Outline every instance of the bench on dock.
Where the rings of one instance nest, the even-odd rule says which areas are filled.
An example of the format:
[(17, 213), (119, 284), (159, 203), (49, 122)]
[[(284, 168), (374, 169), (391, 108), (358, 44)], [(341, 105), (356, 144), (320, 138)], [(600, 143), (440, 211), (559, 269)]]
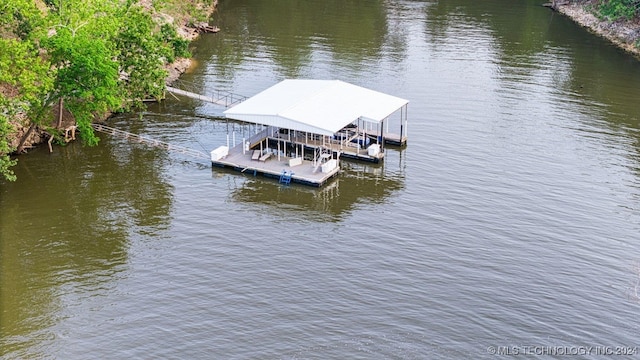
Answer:
[(252, 158), (250, 159), (255, 160), (259, 160), (260, 156), (260, 150), (254, 150), (252, 154)]
[(262, 155), (259, 159), (259, 161), (264, 162), (269, 159), (272, 155), (272, 153), (270, 152), (266, 152), (266, 153)]
[(299, 157), (295, 158), (289, 159), (289, 166), (292, 167), (300, 165), (303, 163), (303, 159), (302, 157)]

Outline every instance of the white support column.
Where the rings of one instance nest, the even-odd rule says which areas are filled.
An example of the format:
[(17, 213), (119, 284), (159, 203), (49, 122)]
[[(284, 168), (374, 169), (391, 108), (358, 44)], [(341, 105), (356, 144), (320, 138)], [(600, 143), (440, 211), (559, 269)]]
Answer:
[(405, 127), (404, 132), (404, 136), (407, 137), (408, 137), (408, 117), (408, 105), (405, 105), (404, 118)]

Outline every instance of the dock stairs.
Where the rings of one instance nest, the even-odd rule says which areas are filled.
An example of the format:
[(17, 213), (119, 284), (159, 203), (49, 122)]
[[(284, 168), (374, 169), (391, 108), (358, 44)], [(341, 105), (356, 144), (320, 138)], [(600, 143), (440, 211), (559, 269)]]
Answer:
[(319, 171), (320, 167), (329, 159), (331, 159), (332, 155), (332, 154), (331, 150), (325, 147), (317, 147), (314, 151), (314, 156), (313, 165), (314, 169), (313, 171), (314, 173), (318, 171)]
[(279, 179), (279, 183), (286, 185), (289, 185), (291, 181), (292, 175), (294, 175), (294, 173), (285, 169), (283, 169)]

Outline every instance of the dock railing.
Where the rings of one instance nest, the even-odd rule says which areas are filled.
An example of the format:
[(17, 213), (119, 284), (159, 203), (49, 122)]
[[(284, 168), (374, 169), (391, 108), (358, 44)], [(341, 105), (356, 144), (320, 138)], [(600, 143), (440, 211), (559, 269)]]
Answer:
[(181, 81), (177, 81), (174, 86), (166, 86), (166, 91), (170, 92), (170, 93), (187, 97), (219, 105), (228, 108), (233, 106), (247, 99), (247, 97), (242, 95), (237, 94), (226, 91), (217, 90), (211, 91), (206, 95), (202, 95), (196, 92), (196, 86), (187, 82)]

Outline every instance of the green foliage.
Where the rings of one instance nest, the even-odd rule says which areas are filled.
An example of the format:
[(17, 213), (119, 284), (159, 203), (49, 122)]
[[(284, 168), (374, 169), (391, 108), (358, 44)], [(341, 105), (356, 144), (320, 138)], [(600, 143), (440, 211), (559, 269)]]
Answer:
[(162, 24), (160, 31), (160, 37), (163, 42), (168, 45), (169, 50), (170, 50), (166, 60), (169, 62), (174, 62), (176, 57), (190, 57), (191, 55), (188, 49), (189, 41), (178, 36), (175, 26), (168, 24)]
[[(0, 112), (0, 176), (1, 176), (10, 181), (15, 181), (16, 179), (15, 175), (10, 168), (16, 164), (16, 161), (11, 159), (9, 155), (12, 150), (8, 141), (8, 137), (12, 130), (11, 126), (10, 126), (8, 117), (4, 114)], [(7, 104), (3, 104), (8, 100), (0, 94), (0, 107), (5, 109)]]
[(48, 49), (52, 61), (58, 69), (56, 83), (56, 98), (61, 97), (65, 99), (65, 105), (76, 118), (81, 137), (87, 145), (97, 145), (98, 139), (91, 130), (90, 125), (95, 116), (106, 114), (110, 110), (119, 106), (124, 100), (118, 89), (118, 64), (115, 59), (116, 54), (112, 46), (106, 38), (97, 35), (90, 25), (73, 31), (66, 27), (59, 28), (55, 35), (43, 42)]
[(43, 107), (46, 106), (46, 99), (53, 89), (54, 83), (55, 70), (51, 69), (50, 63), (43, 59), (38, 53), (36, 49), (33, 49), (31, 43), (15, 40), (0, 39), (0, 84), (4, 84), (13, 88), (17, 91), (17, 95), (14, 100), (21, 105), (23, 109), (32, 119), (32, 121), (38, 122), (43, 119), (38, 115), (43, 112)]
[[(152, 18), (149, 10), (142, 8), (137, 0), (45, 0), (41, 3), (30, 0), (0, 0), (0, 175), (8, 179), (14, 178), (10, 168), (16, 162), (8, 157), (12, 151), (9, 139), (13, 130), (12, 124), (17, 113), (24, 115), (33, 123), (42, 127), (50, 126), (52, 104), (63, 98), (66, 109), (70, 111), (76, 120), (80, 136), (87, 145), (95, 145), (99, 140), (93, 132), (91, 124), (95, 117), (111, 112), (143, 106), (142, 101), (148, 97), (160, 98), (163, 93), (166, 74), (163, 64), (174, 61), (178, 57), (189, 57), (188, 41), (179, 37), (174, 25), (158, 22)], [(167, 10), (175, 10), (184, 16), (198, 16), (199, 11), (190, 14), (184, 9), (199, 9), (212, 0), (154, 0), (154, 5)]]
[(4, 29), (6, 32), (10, 32), (23, 39), (27, 39), (33, 29), (41, 25), (42, 15), (35, 5), (35, 1), (23, 0), (0, 0), (0, 30)]
[(612, 21), (624, 18), (628, 20), (634, 18), (640, 14), (640, 0), (604, 0), (599, 7), (599, 15)]
[(10, 121), (19, 113), (26, 113), (35, 123), (45, 118), (46, 98), (53, 88), (53, 77), (56, 72), (51, 70), (49, 63), (42, 59), (30, 43), (13, 39), (0, 39), (0, 87), (8, 90), (11, 94), (10, 98), (0, 94), (0, 174), (9, 180), (15, 179), (13, 174), (9, 168), (16, 163), (8, 157), (13, 150), (9, 145), (9, 137), (13, 131)]
[(145, 97), (160, 98), (164, 88), (164, 80), (167, 74), (163, 67), (166, 56), (170, 49), (164, 44), (156, 29), (157, 27), (150, 15), (137, 6), (131, 6), (124, 12), (118, 33), (114, 40), (118, 52), (117, 59), (124, 77), (119, 86), (122, 93), (126, 95), (130, 106), (141, 107)]

